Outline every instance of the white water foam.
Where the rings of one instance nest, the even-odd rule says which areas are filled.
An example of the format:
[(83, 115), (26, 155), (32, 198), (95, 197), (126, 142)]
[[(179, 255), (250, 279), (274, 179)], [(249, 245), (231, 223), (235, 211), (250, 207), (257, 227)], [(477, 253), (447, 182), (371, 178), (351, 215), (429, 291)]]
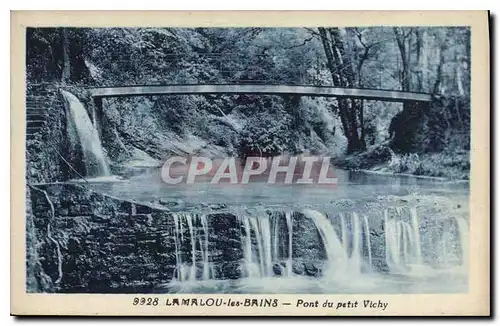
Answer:
[(86, 176), (96, 177), (103, 176), (109, 176), (111, 175), (109, 167), (105, 159), (98, 133), (85, 108), (76, 96), (66, 91), (62, 90), (62, 94), (66, 101), (70, 119), (75, 128), (82, 150), (86, 172)]

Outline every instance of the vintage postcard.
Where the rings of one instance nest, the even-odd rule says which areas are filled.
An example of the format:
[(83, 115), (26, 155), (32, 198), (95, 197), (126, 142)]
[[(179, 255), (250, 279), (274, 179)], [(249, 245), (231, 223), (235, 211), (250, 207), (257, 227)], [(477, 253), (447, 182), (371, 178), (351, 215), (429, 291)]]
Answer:
[(460, 315), (485, 316), (490, 314), (489, 157), (489, 17), (487, 11), (419, 12), (333, 12), (181, 12), (15, 11), (11, 15), (12, 145), (11, 313), (17, 315), (126, 315), (355, 316)]

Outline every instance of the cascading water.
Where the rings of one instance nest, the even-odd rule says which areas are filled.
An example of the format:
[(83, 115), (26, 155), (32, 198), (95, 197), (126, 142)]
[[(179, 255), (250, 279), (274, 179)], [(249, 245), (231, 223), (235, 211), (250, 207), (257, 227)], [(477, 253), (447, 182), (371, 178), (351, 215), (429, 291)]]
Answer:
[(77, 97), (70, 93), (62, 90), (61, 92), (67, 103), (67, 107), (71, 123), (75, 127), (77, 136), (82, 149), (84, 162), (86, 171), (86, 176), (96, 177), (105, 176), (109, 176), (111, 173), (104, 157), (103, 151), (98, 133), (82, 103), (78, 99)]
[[(362, 218), (355, 212), (348, 215), (350, 218), (351, 232), (347, 233), (347, 228), (346, 219), (344, 214), (340, 214), (341, 224), (342, 246), (346, 252), (346, 255), (349, 251), (349, 240), (348, 233), (351, 237), (352, 246), (349, 257), (349, 271), (352, 272), (361, 273), (365, 265), (368, 272), (371, 270), (372, 260), (370, 233), (368, 219), (366, 215), (363, 215)], [(364, 256), (365, 248), (366, 249), (367, 255), (367, 260), (365, 264)]]
[(368, 272), (370, 272), (371, 271), (373, 262), (372, 261), (371, 242), (370, 232), (369, 228), (368, 219), (366, 215), (364, 215), (364, 220), (363, 218), (364, 224), (364, 232), (366, 241), (366, 245), (368, 254)]
[(339, 214), (341, 222), (341, 231), (342, 245), (344, 248), (348, 248), (347, 229), (346, 222), (344, 214), (340, 213), (342, 214)]
[(258, 260), (260, 269), (260, 276), (266, 276), (268, 277), (273, 275), (271, 253), (271, 243), (270, 222), (268, 216), (261, 216), (257, 217), (250, 217), (250, 224), (256, 235)]
[(293, 249), (292, 245), (293, 231), (292, 215), (290, 212), (286, 212), (285, 214), (287, 229), (288, 227), (288, 259), (286, 267), (287, 267), (286, 272), (286, 276), (291, 276), (293, 272), (292, 268), (293, 260)]
[[(386, 261), (391, 271), (401, 273), (413, 268), (417, 268), (424, 265), (422, 257), (422, 245), (420, 232), (420, 221), (417, 213), (416, 208), (397, 207), (395, 208), (388, 208), (384, 210), (384, 227), (386, 246), (385, 244)], [(444, 257), (445, 255), (439, 253), (438, 257)]]
[(396, 272), (400, 272), (406, 270), (406, 266), (405, 262), (408, 257), (404, 257), (405, 253), (402, 246), (407, 246), (406, 238), (404, 235), (406, 231), (405, 227), (408, 225), (408, 222), (401, 220), (401, 209), (396, 208), (391, 216), (391, 209), (384, 209), (384, 222), (385, 242), (386, 262), (391, 271)]
[[(174, 238), (177, 276), (177, 280), (181, 282), (201, 280), (208, 280), (212, 279), (213, 274), (209, 260), (209, 229), (206, 215), (195, 215), (187, 213), (173, 213), (175, 228), (175, 240)], [(189, 259), (184, 260), (182, 247), (187, 239), (189, 242)], [(189, 238), (184, 237), (184, 226), (188, 227)], [(195, 226), (196, 222), (202, 225), (202, 235)], [(198, 277), (197, 268), (201, 263), (201, 278)], [(200, 259), (198, 259), (197, 250), (197, 244), (199, 245)]]
[[(268, 216), (244, 216), (240, 221), (245, 231), (245, 236), (242, 240), (244, 257), (243, 268), (247, 277), (269, 277), (276, 274), (272, 267), (280, 268), (279, 275), (284, 276), (293, 276), (293, 228), (292, 213), (287, 212), (283, 214), (276, 214)], [(363, 266), (367, 265), (370, 272), (372, 262), (371, 245), (368, 221), (366, 216), (361, 217), (355, 213), (349, 215), (352, 232), (348, 232), (344, 213), (339, 215), (341, 222), (341, 240), (338, 236), (332, 223), (325, 214), (311, 209), (301, 211), (305, 216), (313, 221), (318, 233), (327, 257), (327, 268), (331, 272), (339, 272), (344, 271), (361, 273)], [(364, 262), (364, 247), (368, 256), (366, 264)], [(278, 237), (282, 233), (286, 233), (287, 237)], [(284, 216), (286, 223), (279, 223)]]
[(356, 212), (352, 214), (353, 228), (352, 234), (353, 240), (353, 246), (351, 255), (350, 260), (350, 269), (357, 272), (361, 272), (362, 257), (361, 252), (361, 248), (362, 236), (361, 232), (359, 216)]
[(459, 218), (455, 217), (457, 223), (460, 241), (461, 254), (462, 258), (462, 262), (461, 266), (467, 268), (468, 268), (469, 254), (469, 248), (468, 244), (469, 240), (469, 226), (467, 222), (464, 218)]
[(200, 218), (203, 230), (204, 238), (204, 247), (201, 243), (201, 237), (200, 240), (200, 247), (202, 251), (202, 257), (203, 263), (202, 261), (203, 271), (202, 276), (203, 280), (208, 280), (212, 278), (212, 275), (210, 266), (209, 261), (209, 230), (206, 215), (201, 215)]
[(438, 262), (443, 266), (455, 266), (457, 265), (464, 268), (468, 268), (468, 259), (469, 255), (468, 248), (468, 242), (469, 230), (467, 222), (464, 218), (454, 216), (442, 221), (441, 222), (442, 233), (436, 245), (441, 249), (438, 259)]
[[(468, 240), (468, 224), (466, 218), (452, 216), (435, 220), (425, 220), (422, 226), (416, 209), (409, 207), (389, 207), (372, 215), (368, 213), (346, 212), (327, 215), (317, 210), (305, 209), (299, 213), (285, 212), (246, 214), (237, 214), (236, 221), (239, 225), (242, 258), (236, 268), (238, 274), (231, 274), (230, 278), (238, 278), (237, 284), (245, 291), (270, 287), (278, 292), (282, 289), (297, 290), (316, 286), (326, 290), (351, 288), (359, 283), (362, 287), (377, 287), (382, 277), (385, 282), (392, 279), (383, 275), (404, 274), (410, 279), (431, 279), (439, 271), (446, 273), (455, 271), (456, 267), (467, 266)], [(227, 267), (227, 262), (211, 261), (212, 250), (210, 241), (217, 241), (217, 233), (210, 237), (211, 228), (205, 214), (173, 213), (175, 232), (176, 281), (171, 286), (179, 286), (187, 292), (198, 286), (211, 286), (228, 277), (220, 270)], [(301, 231), (300, 223), (304, 223), (304, 216), (318, 232), (311, 231), (308, 226), (303, 238), (293, 233)], [(299, 246), (312, 246), (305, 250)], [(430, 241), (438, 241), (430, 245)]]
[(183, 214), (187, 222), (189, 231), (191, 246), (191, 264), (189, 270), (189, 280), (196, 280), (196, 239), (194, 236), (194, 232), (192, 219), (192, 215), (190, 214)]
[[(292, 224), (292, 214), (288, 212), (284, 214), (280, 214), (253, 216), (242, 215), (241, 222), (245, 231), (245, 236), (242, 242), (244, 257), (242, 269), (244, 270), (247, 277), (257, 278), (270, 277), (276, 274), (274, 268), (278, 268), (281, 276), (290, 276), (293, 274), (292, 269), (293, 262), (292, 255), (292, 239), (293, 235)], [(287, 244), (286, 248), (283, 244), (285, 238), (280, 236), (285, 230), (279, 227), (286, 225)], [(283, 216), (285, 219), (285, 223), (281, 223)]]
[(301, 212), (313, 221), (319, 233), (326, 252), (328, 267), (329, 269), (342, 270), (346, 270), (347, 264), (347, 256), (346, 252), (337, 236), (337, 235), (332, 224), (324, 214), (312, 209), (306, 209)]
[(245, 215), (241, 218), (243, 223), (245, 232), (245, 240), (241, 242), (243, 243), (244, 263), (244, 268), (247, 277), (256, 277), (260, 276), (260, 264), (254, 263), (252, 246), (251, 231), (250, 222), (248, 216)]
[(413, 245), (414, 250), (415, 262), (416, 264), (421, 265), (422, 263), (422, 251), (421, 247), (420, 230), (420, 223), (418, 215), (415, 207), (410, 208), (411, 224), (411, 230), (414, 232), (410, 235), (414, 242), (414, 247)]

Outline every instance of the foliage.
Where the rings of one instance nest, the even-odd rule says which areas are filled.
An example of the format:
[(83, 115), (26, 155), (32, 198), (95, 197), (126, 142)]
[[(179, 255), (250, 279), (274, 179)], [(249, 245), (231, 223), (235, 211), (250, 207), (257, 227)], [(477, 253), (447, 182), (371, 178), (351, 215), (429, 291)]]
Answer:
[[(435, 99), (430, 106), (417, 108), (413, 105), (364, 100), (309, 98), (246, 95), (224, 96), (165, 96), (107, 100), (106, 120), (113, 128), (102, 141), (111, 154), (131, 145), (138, 146), (155, 157), (168, 155), (171, 148), (164, 142), (178, 143), (203, 140), (203, 148), (216, 147), (229, 154), (250, 155), (276, 155), (284, 152), (297, 153), (306, 151), (326, 154), (355, 153), (357, 166), (372, 166), (387, 158), (386, 142), (400, 156), (399, 163), (392, 162), (391, 169), (419, 173), (433, 173), (425, 164), (423, 157), (435, 158), (434, 154), (468, 150), (470, 122), (470, 32), (468, 28), (441, 28), (433, 27), (391, 28), (385, 27), (353, 28), (149, 28), (28, 28), (27, 33), (27, 72), (28, 84), (61, 82), (66, 84), (99, 86), (108, 85), (203, 83), (256, 83), (299, 84), (403, 90), (432, 93)], [(450, 165), (445, 159), (436, 158), (436, 164)], [(199, 150), (199, 146), (186, 145), (184, 150)], [(122, 157), (116, 152), (113, 157)]]
[(290, 150), (294, 151), (292, 139), (291, 124), (291, 119), (287, 117), (280, 119), (272, 119), (269, 113), (264, 112), (256, 115), (247, 121), (247, 127), (242, 135), (238, 150), (241, 157), (256, 156), (275, 156)]

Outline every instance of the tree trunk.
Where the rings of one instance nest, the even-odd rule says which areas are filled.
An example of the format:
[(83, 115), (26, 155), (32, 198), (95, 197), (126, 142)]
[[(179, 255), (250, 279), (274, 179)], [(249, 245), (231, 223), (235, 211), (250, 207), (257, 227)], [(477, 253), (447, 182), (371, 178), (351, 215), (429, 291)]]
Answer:
[(66, 28), (61, 28), (61, 40), (62, 44), (63, 60), (63, 65), (61, 81), (65, 83), (69, 82), (70, 78), (71, 70), (71, 65), (69, 51), (70, 53), (69, 46), (69, 41), (67, 32)]
[(444, 62), (444, 48), (442, 45), (439, 50), (439, 61), (436, 76), (436, 78), (433, 89), (433, 94), (439, 94), (441, 93), (441, 89), (442, 69)]
[(422, 51), (423, 45), (423, 41), (422, 32), (417, 29), (415, 33), (416, 33), (416, 47), (417, 47), (416, 51), (417, 59), (416, 57), (417, 63), (417, 83), (418, 91), (423, 92), (423, 63), (422, 65), (423, 58)]
[(405, 91), (410, 91), (410, 84), (409, 61), (409, 55), (403, 32), (398, 28), (394, 26), (394, 33), (396, 37), (397, 44), (400, 52), (400, 56), (402, 61), (401, 82), (402, 90)]
[(465, 93), (463, 83), (463, 77), (460, 58), (459, 58), (457, 54), (455, 56), (455, 63), (456, 61), (455, 68), (455, 77), (457, 85), (458, 93), (460, 97), (464, 97), (465, 95)]
[[(331, 73), (334, 86), (341, 87), (353, 87), (357, 85), (355, 72), (350, 60), (345, 52), (343, 41), (338, 28), (318, 28), (319, 33), (323, 46), (327, 60), (327, 66)], [(347, 152), (351, 153), (365, 149), (366, 147), (363, 140), (360, 125), (360, 117), (359, 113), (362, 106), (360, 100), (353, 99), (338, 98), (338, 110), (344, 133), (348, 141)]]
[[(334, 87), (335, 86), (341, 86), (339, 75), (337, 73), (337, 69), (334, 60), (333, 56), (331, 43), (326, 32), (325, 28), (318, 28), (320, 36), (323, 46), (327, 60), (327, 66), (331, 74)], [(341, 105), (342, 99), (338, 99), (338, 107), (339, 115), (344, 132), (347, 137), (349, 127), (348, 126), (347, 116), (344, 111), (344, 105)]]
[(366, 147), (365, 138), (364, 118), (364, 101), (362, 100), (360, 100), (360, 107), (359, 116), (360, 132), (360, 138), (363, 143), (364, 141), (363, 147), (367, 148)]

